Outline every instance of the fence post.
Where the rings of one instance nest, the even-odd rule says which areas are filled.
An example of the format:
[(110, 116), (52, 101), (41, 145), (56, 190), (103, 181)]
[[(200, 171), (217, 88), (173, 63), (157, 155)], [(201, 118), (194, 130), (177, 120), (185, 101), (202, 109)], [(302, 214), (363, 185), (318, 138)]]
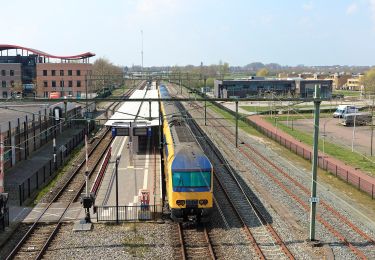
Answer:
[(49, 171), (50, 171), (49, 175), (51, 176), (52, 170), (52, 162), (50, 159), (49, 164), (50, 164)]
[(360, 187), (361, 179), (362, 178), (358, 177), (358, 188), (360, 191)]
[(39, 169), (36, 173), (36, 188), (39, 189)]
[(20, 206), (22, 206), (22, 194), (21, 185), (19, 185), (19, 198)]
[(348, 183), (348, 171), (347, 169), (346, 180)]
[(374, 197), (374, 184), (372, 184), (372, 200)]
[(31, 193), (30, 186), (30, 178), (28, 178), (28, 196), (29, 198)]
[(43, 183), (45, 183), (46, 178), (45, 175), (46, 171), (46, 167), (44, 164), (43, 169)]
[(335, 165), (336, 171), (335, 173), (336, 175), (337, 178), (337, 165)]

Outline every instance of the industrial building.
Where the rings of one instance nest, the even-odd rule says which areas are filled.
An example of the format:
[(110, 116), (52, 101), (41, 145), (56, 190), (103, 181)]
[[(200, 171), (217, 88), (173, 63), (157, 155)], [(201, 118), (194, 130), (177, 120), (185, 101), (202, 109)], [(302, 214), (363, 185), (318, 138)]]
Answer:
[(316, 84), (321, 85), (321, 97), (326, 98), (330, 98), (332, 94), (332, 80), (306, 80), (301, 78), (285, 79), (269, 79), (262, 77), (251, 77), (247, 79), (221, 80), (215, 80), (214, 85), (214, 95), (218, 98), (225, 98), (236, 97), (238, 98), (266, 96), (274, 95), (288, 97), (286, 96), (305, 98), (313, 96), (314, 88)]
[(0, 98), (9, 98), (15, 93), (21, 93), (27, 96), (50, 97), (52, 93), (59, 97), (67, 96), (80, 98), (81, 94), (85, 92), (87, 87), (90, 93), (90, 81), (87, 80), (87, 75), (91, 73), (93, 65), (89, 63), (89, 58), (95, 56), (95, 54), (88, 52), (82, 54), (70, 56), (59, 56), (53, 55), (37, 50), (21, 46), (0, 44), (0, 75), (1, 89)]

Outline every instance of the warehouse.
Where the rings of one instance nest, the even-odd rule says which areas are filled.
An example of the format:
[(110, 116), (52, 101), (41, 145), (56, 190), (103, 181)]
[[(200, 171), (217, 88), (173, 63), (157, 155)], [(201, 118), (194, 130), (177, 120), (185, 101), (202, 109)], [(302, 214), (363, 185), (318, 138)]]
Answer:
[(286, 97), (296, 97), (307, 98), (313, 96), (314, 88), (316, 84), (321, 85), (321, 97), (326, 98), (330, 98), (332, 94), (332, 80), (305, 80), (301, 78), (285, 79), (276, 79), (274, 78), (270, 79), (262, 77), (250, 77), (249, 79), (219, 80), (215, 80), (214, 85), (214, 95), (218, 98), (226, 98), (235, 97), (239, 98), (252, 97), (268, 97), (272, 95)]

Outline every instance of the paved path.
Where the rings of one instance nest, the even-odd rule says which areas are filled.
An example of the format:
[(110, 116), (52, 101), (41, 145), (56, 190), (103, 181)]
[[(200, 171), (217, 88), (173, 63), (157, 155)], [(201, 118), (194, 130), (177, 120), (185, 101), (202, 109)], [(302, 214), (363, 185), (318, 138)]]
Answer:
[[(120, 162), (118, 168), (118, 175), (119, 179), (118, 183), (119, 205), (133, 206), (138, 204), (138, 195), (140, 189), (149, 189), (151, 197), (150, 200), (150, 205), (156, 204), (160, 204), (160, 190), (159, 186), (160, 180), (160, 154), (156, 151), (156, 155), (153, 154), (153, 149), (149, 138), (146, 151), (137, 153), (133, 153), (133, 159), (130, 158), (130, 151), (128, 145), (128, 137), (116, 137), (112, 146), (112, 155), (96, 198), (96, 205), (109, 205), (114, 206), (116, 199), (115, 170), (115, 161), (117, 156), (121, 155)], [(154, 190), (154, 183), (156, 184), (155, 191)]]
[[(301, 142), (288, 134), (284, 133), (280, 129), (276, 129), (273, 125), (266, 121), (260, 116), (256, 115), (252, 116), (250, 116), (247, 118), (256, 124), (265, 128), (273, 132), (287, 140), (291, 142), (296, 143), (307, 151), (312, 153), (312, 147)], [(373, 185), (375, 185), (375, 178), (371, 176), (370, 176), (356, 168), (346, 164), (344, 162), (325, 154), (319, 151), (318, 157), (324, 157), (324, 160), (328, 161), (330, 163), (335, 164), (342, 168), (345, 171), (351, 172), (352, 173), (364, 180)]]

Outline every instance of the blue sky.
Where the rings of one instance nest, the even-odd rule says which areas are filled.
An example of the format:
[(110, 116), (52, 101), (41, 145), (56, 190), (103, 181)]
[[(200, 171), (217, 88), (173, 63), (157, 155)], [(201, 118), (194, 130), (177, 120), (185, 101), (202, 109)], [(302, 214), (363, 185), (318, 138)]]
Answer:
[(256, 0), (121, 0), (32, 0), (0, 0), (0, 43), (22, 45), (58, 55), (70, 55), (90, 51), (96, 53), (98, 57), (105, 57), (117, 64), (126, 65), (141, 64), (141, 30), (143, 30), (145, 66), (201, 64), (216, 64), (221, 60), (233, 65), (244, 65), (257, 61), (267, 63), (274, 62), (284, 65), (375, 65), (375, 0), (310, 0), (306, 1), (290, 0)]

